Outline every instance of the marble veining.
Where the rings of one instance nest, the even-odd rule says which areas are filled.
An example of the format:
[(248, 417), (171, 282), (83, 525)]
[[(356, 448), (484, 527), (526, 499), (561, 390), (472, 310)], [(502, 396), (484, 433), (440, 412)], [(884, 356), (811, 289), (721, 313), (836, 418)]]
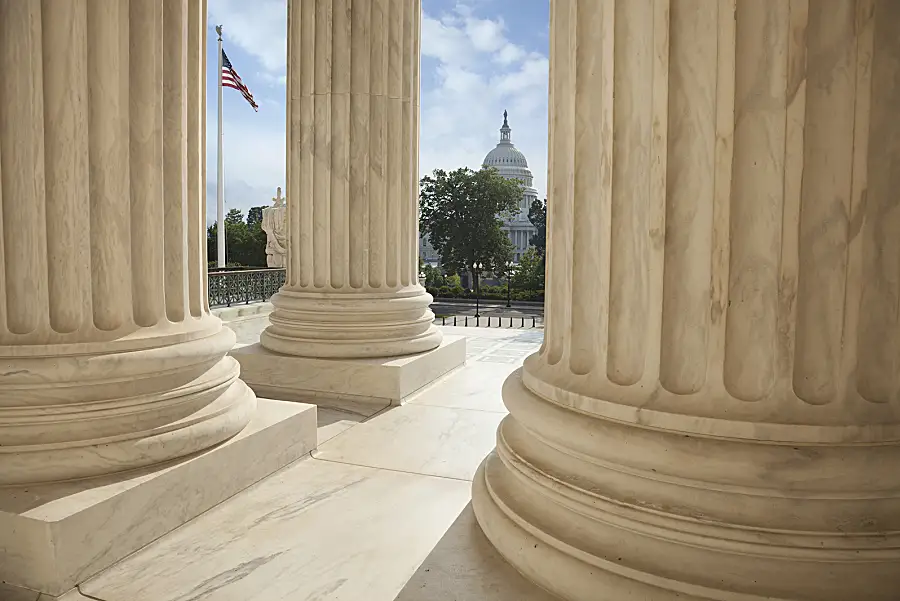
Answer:
[[(457, 479), (471, 480), (478, 464), (494, 445), (496, 428), (503, 414), (499, 412), (450, 408), (411, 403), (400, 407), (394, 407), (354, 427), (343, 434), (323, 444), (313, 455), (319, 459)], [(406, 449), (417, 449), (413, 454)]]
[(305, 456), (316, 444), (316, 409), (312, 406), (288, 402), (261, 400), (255, 418), (242, 433), (214, 449), (175, 462), (95, 479), (0, 489), (0, 580), (55, 594), (59, 594), (226, 499), (273, 472)]
[[(194, 601), (327, 599), (331, 601), (394, 601), (423, 562), (453, 552), (453, 565), (462, 565), (482, 575), (472, 580), (472, 599), (482, 601), (481, 594), (520, 594), (529, 601), (545, 601), (541, 593), (507, 568), (502, 571), (502, 561), (475, 529), (468, 504), (471, 473), (493, 444), (496, 424), (504, 413), (492, 406), (499, 398), (500, 376), (484, 380), (491, 368), (504, 377), (512, 368), (472, 362), (421, 392), (407, 406), (390, 408), (348, 403), (318, 407), (319, 442), (323, 452), (274, 474), (81, 585), (83, 594), (105, 601), (129, 601), (146, 598), (156, 601)], [(508, 348), (524, 353), (540, 344), (540, 332), (524, 334), (511, 330), (482, 333), (475, 329), (445, 328), (447, 334), (471, 333), (482, 348), (475, 356)], [(483, 382), (483, 390), (462, 407), (431, 406), (429, 398), (450, 399), (462, 381)], [(490, 575), (473, 566), (472, 561), (491, 570)], [(462, 581), (455, 581), (454, 589), (463, 592)]]
[(302, 462), (271, 477), (146, 548), (111, 569), (81, 585), (82, 593), (107, 601), (127, 601), (146, 598), (158, 601), (189, 601), (231, 599), (267, 601), (317, 599), (356, 601), (363, 599), (392, 600), (467, 503), (469, 483), (313, 460)]

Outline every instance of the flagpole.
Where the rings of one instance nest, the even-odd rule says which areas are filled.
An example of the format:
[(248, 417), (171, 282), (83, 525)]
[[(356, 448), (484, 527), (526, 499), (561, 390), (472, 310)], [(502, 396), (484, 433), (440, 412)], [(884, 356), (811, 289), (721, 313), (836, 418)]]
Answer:
[(218, 37), (218, 126), (217, 175), (217, 264), (220, 268), (225, 267), (226, 262), (225, 243), (224, 198), (223, 155), (223, 85), (222, 74), (223, 62), (222, 39), (222, 25), (217, 25), (216, 30)]

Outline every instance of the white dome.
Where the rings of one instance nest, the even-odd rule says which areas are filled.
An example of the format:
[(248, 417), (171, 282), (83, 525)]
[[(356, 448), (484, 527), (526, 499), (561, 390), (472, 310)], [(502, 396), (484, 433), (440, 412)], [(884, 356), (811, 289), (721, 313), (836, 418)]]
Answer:
[(518, 167), (527, 169), (528, 167), (526, 158), (522, 152), (517, 149), (510, 143), (501, 142), (492, 150), (487, 154), (483, 162), (485, 166), (495, 167), (499, 169), (501, 167)]
[(484, 157), (483, 166), (496, 168), (500, 175), (507, 179), (517, 179), (522, 181), (526, 187), (531, 187), (533, 179), (533, 173), (529, 170), (526, 156), (514, 146), (511, 140), (511, 129), (508, 123), (506, 111), (504, 111), (504, 122), (500, 130), (501, 136), (499, 143)]

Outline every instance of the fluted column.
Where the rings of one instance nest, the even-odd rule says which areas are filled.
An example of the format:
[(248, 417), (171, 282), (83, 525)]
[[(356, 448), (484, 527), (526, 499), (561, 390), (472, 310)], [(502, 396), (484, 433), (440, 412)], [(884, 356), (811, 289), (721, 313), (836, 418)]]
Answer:
[(0, 0), (0, 484), (19, 484), (85, 477), (150, 465), (205, 449), (239, 432), (255, 410), (255, 396), (238, 377), (239, 365), (227, 355), (235, 336), (208, 312), (205, 276), (205, 3), (183, 0), (65, 0)]
[(498, 429), (497, 447), (477, 474), (472, 494), (475, 513), (487, 536), (518, 570), (566, 600), (698, 600), (885, 601), (896, 599), (900, 586), (900, 79), (900, 3), (886, 0), (555, 0), (551, 1), (551, 52), (548, 292), (545, 343), (504, 385), (503, 398), (510, 412)]
[(432, 299), (418, 282), (417, 228), (420, 0), (374, 0), (356, 3), (349, 0), (293, 0), (288, 2), (288, 146), (287, 150), (288, 260), (286, 284), (272, 300), (271, 326), (260, 336), (262, 345), (272, 351), (301, 356), (344, 358), (403, 355), (434, 349), (442, 341), (428, 306)]

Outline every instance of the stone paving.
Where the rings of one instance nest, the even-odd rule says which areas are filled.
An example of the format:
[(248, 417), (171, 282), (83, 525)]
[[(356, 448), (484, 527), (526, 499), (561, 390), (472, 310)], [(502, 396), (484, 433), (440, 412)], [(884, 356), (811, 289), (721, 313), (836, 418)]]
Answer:
[[(445, 328), (446, 334), (467, 336), (467, 363), (397, 407), (319, 408), (319, 448), (311, 456), (286, 467), (84, 583), (69, 600), (131, 601), (142, 598), (157, 601), (279, 601), (315, 599), (334, 601), (428, 601), (460, 600), (499, 601), (553, 601), (549, 595), (527, 582), (498, 555), (475, 524), (470, 505), (471, 480), (479, 463), (494, 448), (497, 424), (507, 414), (499, 392), (504, 381), (542, 343), (542, 330)], [(267, 324), (264, 318), (238, 320), (239, 339), (247, 339)]]

